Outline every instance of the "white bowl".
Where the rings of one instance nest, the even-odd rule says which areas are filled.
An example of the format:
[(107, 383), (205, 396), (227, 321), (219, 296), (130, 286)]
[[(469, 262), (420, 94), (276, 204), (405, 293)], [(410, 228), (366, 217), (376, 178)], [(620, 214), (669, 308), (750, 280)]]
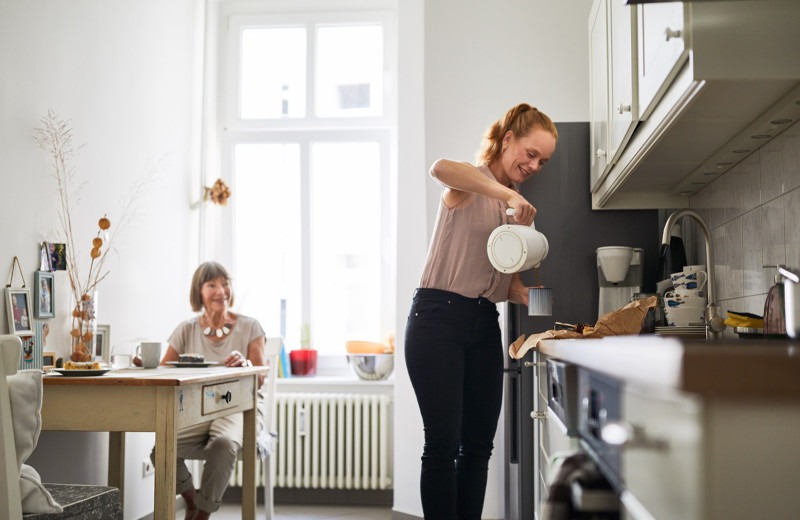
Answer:
[(665, 306), (665, 314), (668, 326), (687, 326), (697, 324), (704, 324), (705, 306), (699, 307), (671, 307)]
[(707, 299), (703, 296), (688, 296), (680, 294), (669, 296), (664, 296), (664, 306), (674, 308), (685, 307), (705, 307), (707, 304)]

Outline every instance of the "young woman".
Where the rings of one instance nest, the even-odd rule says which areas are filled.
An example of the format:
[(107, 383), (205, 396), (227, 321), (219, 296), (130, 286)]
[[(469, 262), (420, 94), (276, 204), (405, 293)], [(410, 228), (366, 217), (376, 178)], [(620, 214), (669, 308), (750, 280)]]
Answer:
[[(421, 495), (426, 520), (458, 519), (462, 520), (481, 519), (489, 460), (502, 401), (503, 353), (496, 303), (508, 300), (528, 305), (528, 294), (518, 275), (500, 273), (493, 268), (488, 258), (486, 246), (490, 233), (500, 225), (513, 222), (530, 226), (537, 211), (515, 188), (541, 170), (554, 152), (558, 136), (555, 126), (547, 116), (528, 104), (520, 104), (510, 110), (487, 130), (475, 165), (441, 159), (432, 166), (430, 174), (444, 186), (433, 236), (419, 287), (415, 293), (406, 328), (405, 351), (407, 367), (423, 418), (425, 441), (422, 458)], [(513, 219), (505, 214), (508, 207), (517, 210)]]

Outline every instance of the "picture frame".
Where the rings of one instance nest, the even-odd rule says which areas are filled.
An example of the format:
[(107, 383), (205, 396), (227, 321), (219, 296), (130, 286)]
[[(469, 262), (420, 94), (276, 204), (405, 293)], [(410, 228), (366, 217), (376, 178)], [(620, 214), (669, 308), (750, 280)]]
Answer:
[(110, 325), (107, 324), (103, 325), (97, 324), (94, 341), (94, 359), (101, 360), (105, 363), (110, 363)]
[(42, 370), (45, 371), (56, 368), (56, 356), (55, 352), (42, 352)]
[(55, 315), (55, 299), (54, 295), (55, 281), (55, 276), (52, 272), (36, 271), (35, 276), (34, 305), (33, 303), (34, 318), (53, 318)]
[(6, 306), (10, 333), (21, 336), (31, 336), (34, 334), (33, 327), (33, 317), (30, 306), (30, 291), (27, 289), (20, 289), (6, 288)]
[(66, 244), (62, 243), (56, 243), (48, 242), (47, 244), (50, 257), (50, 271), (67, 270), (66, 251)]

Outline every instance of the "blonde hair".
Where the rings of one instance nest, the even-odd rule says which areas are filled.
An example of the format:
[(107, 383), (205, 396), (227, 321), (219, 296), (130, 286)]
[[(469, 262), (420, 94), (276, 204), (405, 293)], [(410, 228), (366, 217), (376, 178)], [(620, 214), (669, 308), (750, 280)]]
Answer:
[(487, 165), (499, 158), (502, 152), (502, 140), (507, 132), (511, 131), (515, 138), (521, 138), (527, 136), (533, 129), (540, 128), (550, 133), (557, 141), (558, 135), (556, 127), (550, 118), (536, 108), (522, 102), (508, 111), (505, 116), (494, 123), (485, 132), (481, 146), (476, 155), (476, 164), (481, 165)]
[[(203, 262), (196, 270), (192, 279), (190, 294), (190, 302), (193, 311), (198, 312), (203, 309), (202, 292), (202, 287), (206, 282), (222, 278), (230, 283), (230, 277), (226, 269), (220, 264), (216, 262)], [(231, 287), (229, 306), (232, 306), (234, 301), (234, 295)]]

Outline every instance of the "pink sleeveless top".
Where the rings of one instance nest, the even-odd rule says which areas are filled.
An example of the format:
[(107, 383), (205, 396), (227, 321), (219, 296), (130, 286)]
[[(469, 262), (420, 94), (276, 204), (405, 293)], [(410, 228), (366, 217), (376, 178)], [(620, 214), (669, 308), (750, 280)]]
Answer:
[[(487, 252), (487, 243), (490, 235), (495, 228), (501, 225), (513, 222), (513, 218), (505, 214), (506, 204), (502, 201), (476, 194), (470, 192), (465, 199), (452, 208), (448, 208), (441, 199), (426, 262), (419, 286), (423, 288), (431, 288), (449, 291), (471, 298), (483, 297), (495, 303), (507, 300), (512, 274), (501, 273), (491, 265)], [(484, 165), (477, 168), (485, 175), (496, 180), (488, 167)]]

